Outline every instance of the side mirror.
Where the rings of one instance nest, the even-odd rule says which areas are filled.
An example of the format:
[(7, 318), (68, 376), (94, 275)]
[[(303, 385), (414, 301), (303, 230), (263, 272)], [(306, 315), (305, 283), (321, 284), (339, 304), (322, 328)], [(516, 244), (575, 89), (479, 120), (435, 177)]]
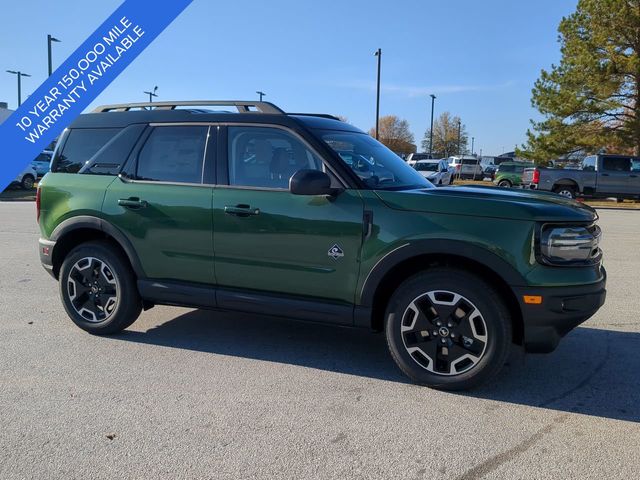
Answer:
[(289, 181), (289, 189), (292, 194), (299, 195), (332, 195), (336, 193), (335, 190), (331, 186), (331, 179), (325, 172), (317, 170), (305, 169), (296, 171)]

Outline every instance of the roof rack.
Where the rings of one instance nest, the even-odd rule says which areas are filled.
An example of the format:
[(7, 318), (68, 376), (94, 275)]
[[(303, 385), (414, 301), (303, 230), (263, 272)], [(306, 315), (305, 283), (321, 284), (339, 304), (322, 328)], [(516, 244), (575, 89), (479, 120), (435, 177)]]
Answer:
[(319, 117), (341, 121), (342, 120), (338, 117), (333, 115), (328, 114), (324, 114), (304, 113), (295, 113), (287, 112), (287, 115), (304, 116), (308, 116)]
[(93, 110), (93, 113), (120, 112), (128, 111), (136, 109), (157, 110), (174, 110), (180, 106), (192, 107), (209, 106), (229, 106), (236, 107), (239, 113), (285, 114), (285, 112), (270, 102), (250, 101), (219, 101), (206, 100), (202, 101), (173, 101), (151, 102), (133, 103), (106, 105), (100, 106)]

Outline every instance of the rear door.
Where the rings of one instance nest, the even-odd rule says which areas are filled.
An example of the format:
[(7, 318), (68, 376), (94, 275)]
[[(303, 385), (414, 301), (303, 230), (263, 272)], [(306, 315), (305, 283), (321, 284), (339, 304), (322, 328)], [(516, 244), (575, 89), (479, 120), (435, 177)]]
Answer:
[(604, 156), (600, 158), (598, 175), (597, 176), (597, 195), (610, 195), (614, 196), (617, 194), (624, 195), (631, 194), (631, 158), (622, 156)]
[(359, 265), (359, 257), (363, 232), (363, 201), (356, 190), (345, 190), (335, 197), (292, 195), (288, 189), (290, 177), (299, 169), (327, 169), (318, 154), (295, 132), (273, 126), (230, 125), (227, 129), (227, 147), (223, 149), (226, 161), (221, 158), (219, 165), (223, 171), (215, 190), (214, 231), (216, 262), (216, 277), (221, 288), (228, 293), (219, 293), (218, 302), (223, 307), (226, 301), (233, 302), (231, 290), (237, 290), (323, 299), (345, 305), (353, 304)]
[(103, 214), (106, 220), (123, 232), (135, 249), (147, 278), (206, 284), (214, 284), (212, 216), (213, 198), (213, 177), (217, 126), (204, 125), (152, 125), (131, 156), (125, 168), (125, 174), (115, 179), (107, 190), (103, 205)]

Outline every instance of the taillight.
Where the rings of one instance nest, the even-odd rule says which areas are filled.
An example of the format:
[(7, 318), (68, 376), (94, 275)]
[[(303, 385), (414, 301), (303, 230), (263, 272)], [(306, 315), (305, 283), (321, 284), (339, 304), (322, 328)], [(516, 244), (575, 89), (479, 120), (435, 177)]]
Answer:
[(39, 222), (41, 203), (41, 190), (40, 186), (38, 186), (36, 194), (36, 216), (37, 222)]
[(540, 175), (540, 171), (537, 169), (536, 168), (533, 172), (532, 183), (537, 184), (539, 183)]

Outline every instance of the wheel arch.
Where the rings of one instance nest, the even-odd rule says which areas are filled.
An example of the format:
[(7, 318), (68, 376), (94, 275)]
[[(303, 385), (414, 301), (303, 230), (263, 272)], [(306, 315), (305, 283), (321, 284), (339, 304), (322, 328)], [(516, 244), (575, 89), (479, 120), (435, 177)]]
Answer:
[(53, 231), (49, 240), (56, 242), (52, 252), (53, 277), (58, 278), (59, 272), (64, 259), (73, 248), (88, 241), (97, 240), (105, 240), (111, 243), (128, 259), (135, 274), (138, 278), (145, 277), (144, 271), (135, 250), (128, 239), (120, 230), (97, 217), (87, 216), (76, 216), (61, 222)]
[(552, 189), (556, 189), (557, 187), (564, 186), (569, 186), (574, 187), (577, 191), (581, 191), (580, 186), (576, 180), (569, 178), (563, 178), (556, 180), (553, 185)]
[(504, 299), (513, 323), (513, 341), (519, 344), (523, 342), (524, 330), (523, 317), (517, 297), (511, 286), (525, 286), (526, 282), (516, 269), (489, 250), (459, 241), (429, 240), (397, 249), (385, 257), (376, 265), (367, 278), (363, 287), (360, 304), (372, 314), (365, 316), (368, 326), (379, 332), (384, 328), (384, 314), (389, 300), (396, 287), (410, 276), (434, 267), (449, 267), (461, 269), (477, 275), (493, 286)]

